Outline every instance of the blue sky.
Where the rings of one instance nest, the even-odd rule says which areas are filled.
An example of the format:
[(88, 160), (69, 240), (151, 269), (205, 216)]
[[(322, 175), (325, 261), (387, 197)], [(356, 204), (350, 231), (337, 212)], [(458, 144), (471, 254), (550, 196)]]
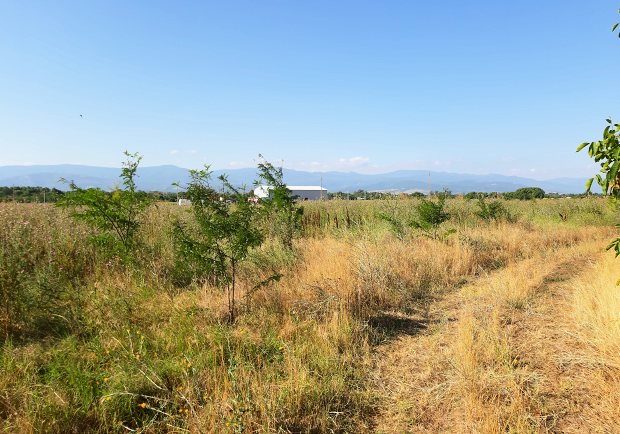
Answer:
[(590, 175), (595, 169), (585, 154), (574, 154), (577, 144), (600, 137), (606, 116), (620, 118), (620, 40), (610, 32), (620, 4), (602, 0), (494, 1), (221, 1), (217, 2), (33, 1), (0, 2), (0, 165), (66, 163), (119, 166), (124, 148), (144, 154), (144, 165), (174, 164), (193, 168), (207, 162), (217, 168), (250, 167), (259, 153), (288, 167), (309, 170), (343, 170), (373, 173), (399, 169), (426, 169), (459, 172), (512, 174), (537, 178)]

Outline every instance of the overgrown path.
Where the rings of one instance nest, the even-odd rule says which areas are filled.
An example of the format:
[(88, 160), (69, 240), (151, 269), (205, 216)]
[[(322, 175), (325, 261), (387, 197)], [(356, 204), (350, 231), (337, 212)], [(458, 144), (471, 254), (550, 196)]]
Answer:
[[(601, 391), (593, 390), (589, 378), (599, 374), (596, 365), (588, 364), (582, 350), (584, 344), (573, 334), (566, 300), (572, 290), (570, 280), (589, 269), (589, 258), (601, 255), (600, 242), (586, 242), (579, 245), (540, 252), (535, 257), (511, 264), (440, 297), (418, 316), (395, 315), (392, 319), (394, 333), (376, 349), (373, 381), (380, 403), (373, 425), (373, 432), (394, 433), (480, 432), (485, 433), (522, 432), (591, 432), (586, 425), (588, 420), (602, 419), (591, 403), (604, 398)], [(601, 432), (620, 432), (619, 422), (600, 420)]]

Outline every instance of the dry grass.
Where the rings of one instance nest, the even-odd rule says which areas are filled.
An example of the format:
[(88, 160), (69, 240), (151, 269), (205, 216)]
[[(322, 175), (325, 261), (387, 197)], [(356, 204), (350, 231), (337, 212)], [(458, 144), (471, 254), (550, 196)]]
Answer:
[[(596, 269), (586, 269), (582, 277), (575, 278), (589, 264), (589, 258), (601, 256), (602, 241), (608, 232), (600, 231), (593, 241), (584, 233), (572, 242), (556, 233), (555, 242), (539, 243), (540, 249), (528, 258), (510, 263), (506, 267), (474, 281), (431, 305), (427, 317), (408, 317), (409, 321), (426, 324), (409, 334), (404, 334), (379, 349), (375, 383), (384, 396), (385, 405), (377, 422), (377, 432), (447, 432), (516, 433), (541, 432), (616, 432), (619, 392), (616, 367), (617, 359), (618, 328), (610, 327), (619, 316), (618, 304), (604, 298), (618, 296), (609, 290), (615, 270), (613, 261), (607, 260)], [(580, 313), (583, 334), (575, 334), (575, 307)], [(585, 296), (582, 281), (588, 284)], [(575, 291), (569, 302), (564, 299)], [(579, 304), (587, 303), (589, 310)]]
[[(620, 388), (618, 384), (618, 362), (620, 331), (617, 323), (620, 313), (615, 283), (618, 268), (610, 255), (603, 255), (600, 243), (589, 242), (534, 262), (528, 261), (505, 270), (473, 291), (477, 296), (475, 307), (465, 313), (458, 327), (458, 337), (453, 356), (459, 373), (456, 393), (466, 397), (461, 404), (462, 415), (468, 429), (483, 432), (619, 432)], [(601, 258), (601, 262), (589, 267), (591, 258)], [(486, 312), (480, 312), (481, 306), (487, 306)]]
[(615, 284), (620, 275), (618, 261), (610, 254), (606, 254), (601, 260), (594, 263), (588, 271), (570, 283), (574, 291), (567, 298), (566, 303), (567, 308), (565, 323), (575, 328), (569, 330), (572, 339), (577, 342), (578, 351), (567, 355), (565, 362), (573, 364), (573, 378), (569, 379), (573, 395), (586, 390), (587, 401), (582, 399), (578, 407), (579, 419), (585, 421), (583, 426), (597, 432), (620, 432), (620, 287)]
[[(472, 218), (471, 206), (459, 199), (449, 205), (459, 218), (450, 223), (458, 232), (441, 242), (413, 234), (400, 241), (373, 215), (382, 204), (346, 204), (358, 224), (350, 228), (322, 227), (297, 242), (294, 254), (268, 242), (240, 270), (240, 317), (235, 325), (225, 323), (226, 295), (209, 285), (178, 288), (169, 279), (173, 255), (166, 228), (177, 209), (164, 206), (152, 211), (141, 232), (145, 244), (137, 269), (126, 269), (98, 254), (82, 237), (89, 232), (52, 207), (3, 205), (0, 210), (4, 232), (0, 233), (2, 299), (12, 299), (16, 311), (0, 311), (0, 322), (11, 338), (4, 341), (0, 354), (0, 426), (6, 432), (126, 432), (126, 427), (151, 432), (531, 432), (584, 426), (570, 418), (581, 412), (603, 432), (612, 425), (605, 417), (617, 416), (618, 298), (606, 281), (615, 273), (613, 260), (589, 268), (582, 266), (587, 257), (597, 257), (611, 229), (588, 220), (603, 208), (597, 201), (510, 205), (523, 216), (517, 223), (481, 224)], [(555, 210), (559, 206), (571, 206), (573, 222), (555, 222)], [(277, 271), (283, 279), (253, 291), (253, 283)], [(309, 207), (334, 207), (324, 210), (342, 215), (344, 203), (311, 204)], [(400, 213), (410, 212), (411, 203), (398, 203)]]
[(570, 299), (570, 303), (572, 307), (572, 315), (578, 326), (579, 337), (586, 343), (599, 355), (600, 362), (613, 368), (620, 369), (620, 287), (614, 284), (620, 277), (618, 260), (614, 258), (612, 254), (607, 254), (590, 268), (587, 273), (575, 280), (574, 285), (575, 290)]

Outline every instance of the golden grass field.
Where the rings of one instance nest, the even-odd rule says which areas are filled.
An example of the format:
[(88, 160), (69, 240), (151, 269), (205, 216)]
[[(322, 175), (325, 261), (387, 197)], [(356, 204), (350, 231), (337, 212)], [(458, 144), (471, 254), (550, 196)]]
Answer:
[[(334, 201), (305, 204), (305, 225), (292, 253), (270, 241), (254, 252), (241, 271), (240, 315), (234, 325), (226, 322), (226, 293), (207, 285), (175, 286), (170, 275), (173, 253), (169, 236), (171, 216), (185, 211), (169, 204), (157, 204), (142, 225), (139, 262), (128, 268), (98, 251), (86, 240), (91, 230), (71, 220), (65, 212), (47, 204), (0, 204), (0, 430), (13, 433), (156, 432), (228, 433), (241, 432), (459, 433), (620, 432), (620, 288), (614, 284), (620, 277), (620, 261), (603, 248), (617, 232), (618, 213), (601, 198), (506, 201), (511, 218), (500, 222), (484, 222), (475, 216), (475, 203), (456, 198), (447, 202), (451, 218), (445, 225), (456, 232), (437, 241), (412, 230), (399, 239), (376, 214), (385, 211), (404, 218), (414, 214), (415, 200), (369, 201)], [(284, 275), (279, 281), (249, 292), (252, 281), (276, 271)]]

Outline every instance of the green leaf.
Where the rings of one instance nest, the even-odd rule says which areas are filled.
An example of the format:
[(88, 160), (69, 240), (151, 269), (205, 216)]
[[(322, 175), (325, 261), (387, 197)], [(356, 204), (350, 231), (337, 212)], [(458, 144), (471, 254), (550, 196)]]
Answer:
[(593, 178), (591, 178), (587, 180), (586, 185), (586, 192), (590, 192), (592, 183), (593, 182)]
[(580, 145), (579, 146), (576, 150), (576, 152), (579, 152), (580, 151), (585, 147), (589, 145), (589, 143), (585, 142)]
[(597, 181), (598, 185), (605, 189), (606, 183), (603, 182), (602, 178), (598, 173), (595, 177)]
[(612, 32), (614, 32), (620, 23), (615, 23), (617, 24), (614, 24), (612, 28)]

